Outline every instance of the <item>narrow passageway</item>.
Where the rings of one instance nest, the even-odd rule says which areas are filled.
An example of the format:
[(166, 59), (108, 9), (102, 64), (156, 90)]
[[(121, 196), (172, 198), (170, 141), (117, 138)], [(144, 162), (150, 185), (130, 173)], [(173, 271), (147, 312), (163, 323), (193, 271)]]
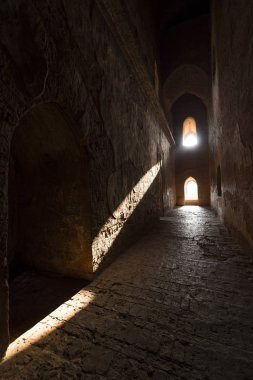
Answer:
[(123, 254), (88, 286), (84, 288), (29, 331), (11, 344), (8, 350), (6, 359), (0, 367), (0, 379), (128, 379), (188, 379), (236, 380), (253, 378), (253, 267), (252, 256), (240, 248), (210, 209), (193, 206), (185, 206), (172, 211), (158, 222), (156, 228)]

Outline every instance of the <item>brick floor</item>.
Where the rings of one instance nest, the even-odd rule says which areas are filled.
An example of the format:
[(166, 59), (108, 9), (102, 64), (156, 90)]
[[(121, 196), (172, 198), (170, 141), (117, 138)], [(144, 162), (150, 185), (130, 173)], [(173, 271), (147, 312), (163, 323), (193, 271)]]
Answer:
[(122, 255), (95, 280), (9, 346), (6, 360), (0, 365), (0, 379), (118, 379), (151, 379), (155, 380), (174, 379), (199, 379), (228, 380), (253, 379), (253, 257), (238, 246), (212, 212), (208, 209), (197, 207), (182, 207), (174, 210), (166, 217), (159, 221), (155, 229)]

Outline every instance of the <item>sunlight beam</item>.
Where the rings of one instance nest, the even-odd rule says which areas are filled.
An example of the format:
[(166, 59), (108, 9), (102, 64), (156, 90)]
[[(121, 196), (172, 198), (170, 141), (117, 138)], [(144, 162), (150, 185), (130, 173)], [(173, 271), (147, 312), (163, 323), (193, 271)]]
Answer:
[[(110, 216), (106, 222), (101, 228), (97, 235), (94, 239), (92, 244), (93, 258), (93, 269), (95, 272), (103, 258), (112, 246), (115, 240), (118, 236), (122, 230), (126, 222), (130, 217), (133, 213), (141, 201), (156, 178), (161, 168), (161, 160), (152, 167), (144, 175), (132, 189), (120, 204), (114, 212), (114, 216)], [(138, 196), (138, 201), (136, 201), (136, 193)]]
[(68, 300), (56, 309), (46, 317), (11, 343), (8, 348), (5, 356), (1, 363), (2, 364), (6, 362), (12, 358), (16, 355), (27, 349), (49, 335), (50, 334), (70, 320), (77, 314), (84, 309), (93, 301), (95, 297), (95, 293), (86, 289), (82, 289)]
[(197, 145), (198, 144), (198, 140), (196, 135), (194, 134), (188, 134), (185, 138), (183, 144), (184, 146), (188, 147), (192, 147)]

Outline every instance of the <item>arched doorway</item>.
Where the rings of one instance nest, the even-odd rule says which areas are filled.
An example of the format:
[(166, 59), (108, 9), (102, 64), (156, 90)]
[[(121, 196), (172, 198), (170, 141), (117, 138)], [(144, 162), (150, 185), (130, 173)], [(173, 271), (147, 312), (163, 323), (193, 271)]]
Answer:
[[(51, 282), (46, 280), (43, 285), (43, 277), (46, 272), (51, 276), (90, 279), (92, 272), (92, 264), (90, 222), (90, 196), (88, 174), (88, 164), (81, 150), (70, 120), (62, 111), (57, 104), (47, 103), (32, 108), (20, 121), (12, 138), (9, 174), (9, 217), (8, 258), (10, 282), (14, 284), (14, 299), (20, 289), (20, 285), (15, 285), (15, 280), (18, 284), (17, 277), (21, 278), (22, 274), (29, 272), (34, 273), (28, 278), (23, 276), (24, 287), (28, 298), (30, 293), (35, 291), (32, 284), (36, 283), (36, 287), (50, 287)], [(14, 302), (10, 299), (11, 308), (15, 308), (19, 300)], [(63, 295), (65, 286), (63, 282), (60, 290)], [(40, 284), (36, 282), (42, 274)], [(11, 318), (15, 313), (11, 309)], [(66, 286), (67, 292), (69, 298), (69, 290)], [(22, 310), (15, 314), (22, 314)], [(41, 303), (46, 302), (45, 298)]]
[(184, 186), (184, 192), (185, 204), (198, 204), (198, 186), (196, 180), (192, 177), (190, 177), (186, 179)]

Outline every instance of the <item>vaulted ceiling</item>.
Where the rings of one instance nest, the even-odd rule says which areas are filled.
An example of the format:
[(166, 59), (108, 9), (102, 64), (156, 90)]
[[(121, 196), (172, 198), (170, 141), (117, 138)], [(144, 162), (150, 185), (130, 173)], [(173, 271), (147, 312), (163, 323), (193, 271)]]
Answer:
[(210, 71), (211, 52), (210, 45), (210, 0), (149, 0), (152, 1), (157, 30), (158, 43), (160, 55), (160, 72), (163, 83), (173, 71), (182, 65), (194, 65), (199, 67), (209, 75)]
[(186, 21), (192, 20), (203, 15), (208, 15), (210, 10), (210, 0), (176, 0), (172, 1), (166, 0), (154, 0), (154, 8), (160, 39), (163, 39), (169, 31), (171, 27), (175, 26), (182, 23)]

